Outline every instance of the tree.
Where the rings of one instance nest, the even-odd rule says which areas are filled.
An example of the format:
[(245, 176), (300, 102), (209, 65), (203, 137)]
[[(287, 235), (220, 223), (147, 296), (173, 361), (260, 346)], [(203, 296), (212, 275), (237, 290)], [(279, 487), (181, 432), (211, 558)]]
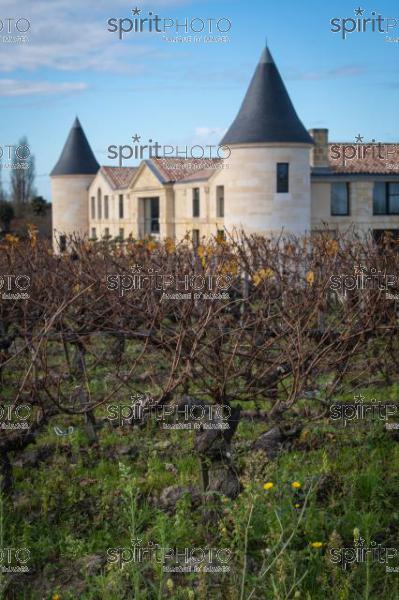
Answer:
[(14, 211), (13, 207), (10, 202), (4, 200), (0, 200), (0, 222), (4, 231), (8, 233), (11, 220), (14, 218)]
[(15, 163), (15, 167), (11, 171), (11, 199), (16, 205), (27, 204), (34, 195), (35, 193), (34, 183), (35, 175), (35, 161), (34, 157), (30, 152), (28, 141), (25, 136), (19, 140), (18, 144), (14, 149), (13, 163)]
[(2, 179), (1, 174), (2, 166), (0, 162), (0, 201), (6, 200), (6, 193), (3, 187)]
[(48, 206), (46, 200), (41, 196), (35, 196), (31, 201), (31, 205), (33, 213), (36, 215), (40, 216), (45, 214)]

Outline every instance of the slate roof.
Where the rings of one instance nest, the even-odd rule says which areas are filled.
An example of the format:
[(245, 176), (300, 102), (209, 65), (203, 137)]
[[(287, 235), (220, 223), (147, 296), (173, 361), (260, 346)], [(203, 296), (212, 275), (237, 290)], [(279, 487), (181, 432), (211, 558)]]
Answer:
[(63, 175), (96, 174), (100, 167), (94, 155), (78, 118), (76, 118), (73, 124), (59, 159), (49, 176)]
[(269, 49), (266, 47), (261, 56), (240, 109), (237, 116), (222, 140), (221, 144), (229, 145), (247, 143), (295, 143), (314, 144), (313, 140), (298, 117)]

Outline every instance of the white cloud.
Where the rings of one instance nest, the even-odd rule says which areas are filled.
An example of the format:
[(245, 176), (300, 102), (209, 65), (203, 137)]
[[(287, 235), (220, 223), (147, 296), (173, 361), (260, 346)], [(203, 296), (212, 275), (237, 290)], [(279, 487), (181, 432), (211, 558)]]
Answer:
[[(135, 3), (130, 4), (123, 0), (85, 0), (83, 4), (78, 0), (64, 0), (1, 0), (0, 18), (5, 23), (7, 18), (21, 18), (30, 20), (30, 28), (27, 32), (28, 42), (20, 44), (0, 43), (0, 72), (12, 72), (19, 69), (32, 71), (41, 68), (47, 68), (66, 71), (92, 70), (104, 72), (124, 72), (137, 73), (144, 68), (137, 63), (145, 56), (151, 55), (156, 51), (153, 41), (149, 42), (149, 34), (142, 34), (139, 39), (131, 36), (123, 41), (118, 40), (115, 34), (107, 31), (107, 20), (112, 17), (133, 18), (131, 11)], [(151, 0), (147, 5), (148, 10), (159, 8), (165, 9), (187, 4), (187, 0)], [(140, 8), (146, 13), (141, 1)], [(7, 33), (5, 24), (2, 34)]]
[(75, 92), (79, 92), (88, 89), (88, 85), (84, 83), (54, 83), (43, 81), (28, 81), (9, 79), (0, 79), (0, 97), (14, 97), (38, 95), (44, 95)]

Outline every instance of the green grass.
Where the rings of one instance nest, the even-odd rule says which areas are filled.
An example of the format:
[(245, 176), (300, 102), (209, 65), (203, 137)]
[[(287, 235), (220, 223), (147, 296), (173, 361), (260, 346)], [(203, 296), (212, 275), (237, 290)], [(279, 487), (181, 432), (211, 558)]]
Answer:
[[(399, 578), (397, 573), (386, 573), (383, 564), (354, 564), (344, 571), (329, 559), (330, 548), (352, 548), (357, 529), (368, 544), (375, 541), (389, 547), (399, 547), (399, 445), (379, 422), (355, 423), (341, 429), (326, 420), (308, 426), (294, 446), (272, 461), (260, 453), (247, 452), (247, 447), (266, 427), (261, 423), (242, 422), (234, 439), (235, 459), (244, 488), (237, 500), (222, 498), (219, 518), (202, 507), (192, 509), (189, 497), (182, 497), (171, 513), (162, 512), (155, 500), (167, 486), (200, 486), (199, 460), (193, 451), (193, 433), (182, 431), (166, 431), (154, 423), (142, 428), (115, 430), (106, 425), (99, 432), (99, 445), (90, 447), (84, 433), (82, 418), (66, 416), (62, 423), (58, 417), (41, 435), (36, 446), (30, 446), (24, 454), (47, 444), (55, 444), (54, 452), (36, 467), (16, 467), (13, 503), (4, 500), (4, 543), (8, 546), (29, 548), (31, 552), (30, 573), (14, 577), (3, 595), (4, 599), (49, 600), (58, 594), (62, 600), (193, 599), (224, 598), (234, 600), (253, 598), (323, 600), (327, 598), (350, 600), (399, 599)], [(170, 548), (214, 547), (231, 550), (230, 573), (169, 575), (154, 560), (120, 565), (106, 562), (108, 548), (130, 548), (132, 537), (141, 538), (143, 547), (151, 542)], [(395, 397), (397, 388), (363, 392), (366, 397), (386, 400)], [(53, 424), (76, 426), (69, 437), (60, 438), (54, 433)], [(123, 447), (135, 447), (134, 456), (118, 453)], [(91, 569), (87, 563), (96, 556), (100, 566)], [(264, 482), (273, 482), (273, 489), (263, 490)], [(312, 542), (322, 542), (322, 548), (311, 548)], [(295, 480), (302, 484), (297, 491), (291, 485)]]

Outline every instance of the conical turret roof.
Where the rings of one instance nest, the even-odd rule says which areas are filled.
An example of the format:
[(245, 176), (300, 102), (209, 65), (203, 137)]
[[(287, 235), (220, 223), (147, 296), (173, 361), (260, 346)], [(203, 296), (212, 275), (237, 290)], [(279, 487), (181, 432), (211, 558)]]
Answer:
[(295, 143), (314, 144), (313, 140), (303, 125), (298, 116), (291, 101), (285, 86), (268, 47), (263, 51), (238, 114), (236, 118), (225, 135), (221, 143), (227, 145), (249, 143)]
[(52, 176), (61, 175), (96, 174), (100, 167), (94, 155), (78, 118), (76, 117), (62, 151), (60, 158), (50, 174)]

